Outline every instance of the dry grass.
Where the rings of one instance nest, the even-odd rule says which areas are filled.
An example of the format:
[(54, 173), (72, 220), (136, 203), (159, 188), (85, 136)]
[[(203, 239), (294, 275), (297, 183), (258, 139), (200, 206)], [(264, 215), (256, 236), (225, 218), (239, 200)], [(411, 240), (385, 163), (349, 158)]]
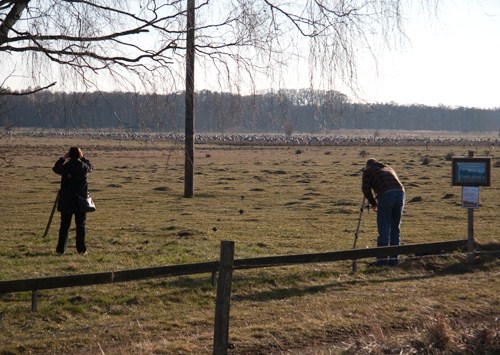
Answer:
[[(0, 280), (105, 271), (218, 260), (220, 240), (236, 241), (236, 258), (351, 249), (361, 200), (360, 173), (368, 156), (360, 157), (360, 147), (268, 147), (198, 146), (196, 151), (195, 198), (183, 199), (183, 148), (160, 142), (49, 139), (17, 137), (0, 149), (13, 149), (11, 165), (1, 167)], [(487, 254), (473, 266), (468, 265), (464, 254), (418, 258), (404, 257), (400, 268), (380, 270), (369, 265), (370, 260), (359, 262), (358, 273), (353, 276), (349, 262), (240, 271), (234, 273), (230, 339), (235, 354), (303, 353), (389, 353), (398, 349), (404, 353), (431, 346), (436, 352), (498, 349), (498, 322), (500, 305), (499, 260), (492, 254)], [(40, 292), (39, 312), (30, 314), (30, 293), (0, 295), (0, 353), (90, 353), (94, 354), (211, 353), (215, 294), (208, 275), (203, 275)], [(420, 202), (407, 203), (403, 221), (403, 243), (415, 243), (466, 238), (468, 213), (460, 207), (460, 188), (450, 186), (451, 165), (445, 158), (451, 147), (369, 147), (370, 155), (395, 166), (407, 188), (407, 201), (420, 196)], [(97, 170), (90, 177), (91, 192), (99, 211), (88, 216), (88, 256), (77, 255), (71, 238), (68, 253), (61, 257), (54, 254), (58, 215), (47, 238), (41, 239), (58, 186), (58, 178), (51, 171), (52, 164), (71, 145), (81, 145)], [(474, 212), (476, 239), (483, 245), (498, 245), (499, 194), (498, 167), (493, 168), (491, 188), (481, 188), (480, 208)], [(375, 215), (369, 211), (364, 215), (357, 246), (375, 246), (376, 235)], [(466, 155), (469, 147), (453, 147), (455, 156)], [(420, 164), (423, 154), (431, 159), (428, 165)]]

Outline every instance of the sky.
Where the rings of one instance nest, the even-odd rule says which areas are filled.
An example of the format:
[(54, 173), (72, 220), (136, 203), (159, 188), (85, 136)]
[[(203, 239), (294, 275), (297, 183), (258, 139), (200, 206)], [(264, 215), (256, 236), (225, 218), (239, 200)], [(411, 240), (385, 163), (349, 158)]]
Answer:
[[(354, 94), (345, 89), (334, 87), (356, 101), (374, 103), (394, 103), (406, 105), (417, 104), (433, 106), (444, 105), (450, 107), (500, 108), (500, 0), (438, 0), (437, 12), (423, 11), (420, 6), (424, 0), (407, 0), (416, 7), (406, 12), (405, 31), (407, 39), (403, 46), (397, 46), (390, 49), (378, 48), (376, 65), (372, 58), (367, 55), (360, 58), (357, 72), (359, 90)], [(309, 87), (307, 67), (303, 73), (296, 69), (292, 74), (306, 79), (301, 82), (297, 77), (290, 76), (279, 86), (291, 88)], [(197, 66), (196, 90), (203, 89), (204, 69)], [(0, 77), (13, 68), (0, 66)], [(15, 89), (19, 88), (10, 80), (7, 85)]]
[(421, 13), (408, 18), (406, 25), (406, 33), (409, 40), (403, 49), (382, 51), (378, 59), (378, 73), (373, 64), (369, 64), (363, 67), (357, 75), (363, 99), (369, 102), (395, 102), (401, 104), (421, 104), (433, 106), (442, 105), (453, 107), (459, 106), (468, 107), (493, 108), (500, 107), (500, 0), (441, 0), (435, 17), (424, 18)]

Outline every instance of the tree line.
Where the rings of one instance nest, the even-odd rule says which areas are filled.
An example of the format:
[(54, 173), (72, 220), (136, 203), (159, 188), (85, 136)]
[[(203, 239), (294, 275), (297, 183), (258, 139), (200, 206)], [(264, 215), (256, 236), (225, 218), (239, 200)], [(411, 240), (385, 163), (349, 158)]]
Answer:
[[(414, 130), (477, 132), (500, 131), (500, 108), (490, 109), (459, 107), (412, 105), (400, 105), (393, 103), (354, 103), (345, 95), (337, 91), (307, 90), (283, 90), (245, 95), (221, 92), (201, 91), (196, 93), (195, 108), (195, 128), (197, 132), (213, 132), (217, 133), (236, 132), (268, 133), (279, 132), (289, 135), (296, 133), (323, 133), (339, 129)], [(184, 91), (166, 95), (110, 92), (70, 93), (41, 91), (30, 95), (10, 96), (0, 107), (0, 127), (32, 127), (66, 129), (126, 129), (142, 131), (182, 132), (184, 128)]]

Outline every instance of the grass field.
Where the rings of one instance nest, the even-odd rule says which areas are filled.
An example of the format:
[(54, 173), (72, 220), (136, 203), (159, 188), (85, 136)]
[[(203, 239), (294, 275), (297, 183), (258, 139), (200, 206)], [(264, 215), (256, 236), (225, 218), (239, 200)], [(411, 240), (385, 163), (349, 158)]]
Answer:
[[(235, 258), (324, 252), (351, 249), (361, 201), (361, 170), (368, 157), (374, 157), (393, 166), (408, 190), (402, 228), (402, 242), (406, 244), (461, 239), (467, 237), (467, 211), (461, 207), (461, 188), (451, 186), (451, 163), (445, 155), (465, 156), (473, 148), (477, 156), (492, 155), (492, 187), (481, 187), (480, 208), (474, 211), (475, 239), (483, 249), (500, 249), (500, 171), (497, 151), (483, 147), (313, 147), (202, 145), (196, 147), (194, 198), (183, 198), (183, 146), (174, 143), (17, 136), (0, 144), (0, 155), (10, 162), (0, 165), (0, 280), (86, 273), (218, 260), (221, 240), (235, 240)], [(500, 260), (486, 252), (471, 266), (463, 252), (445, 256), (417, 257), (404, 256), (398, 268), (373, 268), (369, 260), (359, 261), (358, 272), (352, 275), (350, 262), (238, 271), (234, 274), (230, 327), (231, 354), (416, 353), (492, 353), (500, 350)], [(38, 313), (30, 313), (30, 293), (0, 294), (0, 354), (34, 353), (73, 354), (205, 354), (212, 352), (215, 293), (209, 274), (106, 285), (39, 291)], [(90, 191), (99, 210), (87, 218), (87, 257), (76, 254), (73, 229), (70, 234), (69, 251), (61, 257), (55, 254), (59, 217), (57, 213), (48, 237), (42, 238), (60, 180), (51, 170), (54, 163), (72, 145), (80, 145), (96, 169), (89, 177)], [(357, 247), (376, 246), (375, 213), (364, 211)]]

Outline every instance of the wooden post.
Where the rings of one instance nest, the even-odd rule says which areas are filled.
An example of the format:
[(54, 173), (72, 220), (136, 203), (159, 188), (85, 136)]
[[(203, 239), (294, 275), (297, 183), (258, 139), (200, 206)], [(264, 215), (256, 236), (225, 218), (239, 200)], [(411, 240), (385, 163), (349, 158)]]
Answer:
[[(467, 209), (468, 231), (467, 237), (468, 255), (468, 259), (469, 263), (473, 263), (474, 259), (474, 247), (475, 243), (474, 238), (474, 210), (473, 208), (469, 208)], [(474, 151), (470, 151), (469, 150), (468, 155), (469, 159), (474, 157)]]
[(32, 290), (32, 300), (31, 309), (32, 313), (35, 313), (37, 310), (37, 306), (38, 302), (37, 297), (38, 291), (36, 290)]
[(234, 241), (221, 241), (221, 247), (219, 273), (217, 288), (216, 303), (214, 329), (214, 336), (213, 355), (226, 355), (229, 345), (228, 341), (229, 327), (229, 316), (231, 289), (234, 258)]
[(217, 273), (215, 270), (213, 273), (212, 271), (211, 278), (211, 282), (214, 289), (216, 289), (217, 285)]
[(473, 208), (468, 208), (468, 237), (467, 241), (468, 251), (468, 261), (472, 263), (474, 259), (474, 247), (475, 243), (474, 238), (474, 212)]
[(184, 186), (184, 197), (188, 198), (193, 197), (194, 191), (194, 106), (194, 67), (195, 45), (195, 0), (187, 0), (187, 17), (186, 58), (186, 81), (185, 104), (185, 163)]

